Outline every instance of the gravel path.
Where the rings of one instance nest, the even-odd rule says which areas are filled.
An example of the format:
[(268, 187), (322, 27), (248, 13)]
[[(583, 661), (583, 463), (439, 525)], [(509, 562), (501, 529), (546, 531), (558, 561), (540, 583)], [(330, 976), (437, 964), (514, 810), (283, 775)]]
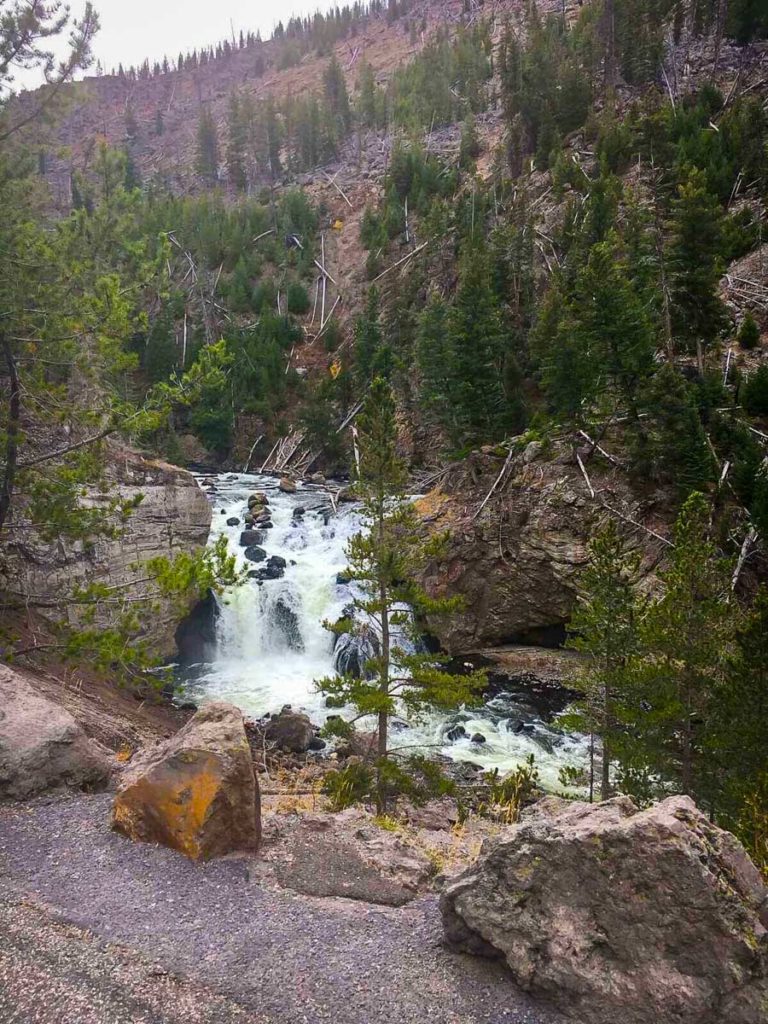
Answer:
[(105, 944), (83, 930), (61, 922), (47, 909), (0, 899), (0, 1020), (5, 1024), (154, 1024), (255, 1024), (256, 1017), (226, 997), (173, 975), (133, 951)]
[[(562, 1019), (536, 1006), (516, 988), (502, 965), (446, 952), (442, 945), (437, 900), (431, 895), (398, 910), (340, 899), (313, 899), (259, 883), (257, 862), (233, 858), (195, 865), (173, 851), (131, 843), (108, 830), (109, 794), (40, 800), (18, 808), (0, 807), (0, 889), (13, 927), (0, 926), (0, 1020), (82, 1024), (131, 1021), (267, 1021), (277, 1024), (331, 1021), (342, 1024), (555, 1024)], [(35, 965), (35, 983), (44, 987), (46, 974), (64, 990), (84, 995), (103, 983), (103, 997), (114, 1011), (93, 1017), (56, 1014), (33, 1015), (3, 1016), (3, 999), (12, 1001), (20, 979)], [(147, 981), (144, 960), (135, 960), (135, 973), (122, 965), (138, 954), (185, 979), (177, 990), (165, 992), (172, 1001), (200, 986), (214, 990), (199, 997), (198, 1012), (209, 1016), (163, 1016), (161, 990)], [(25, 899), (49, 905), (67, 921), (93, 933), (99, 941), (92, 954), (103, 966), (85, 970), (89, 946), (80, 933), (69, 941), (19, 903)], [(245, 1018), (238, 1017), (234, 1004), (248, 1011)], [(103, 940), (122, 948), (117, 952), (104, 947)]]

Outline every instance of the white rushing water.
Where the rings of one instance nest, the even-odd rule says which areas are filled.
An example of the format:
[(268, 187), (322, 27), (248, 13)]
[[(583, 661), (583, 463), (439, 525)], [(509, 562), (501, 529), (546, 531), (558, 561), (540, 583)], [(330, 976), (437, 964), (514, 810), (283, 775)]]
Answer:
[[(252, 717), (278, 712), (286, 703), (305, 711), (317, 725), (339, 711), (326, 709), (324, 697), (315, 690), (314, 681), (334, 672), (334, 637), (322, 624), (340, 618), (353, 596), (350, 585), (336, 580), (346, 567), (345, 545), (360, 526), (356, 508), (342, 504), (334, 515), (326, 489), (302, 484), (295, 495), (282, 494), (272, 477), (232, 474), (214, 479), (212, 541), (224, 534), (240, 565), (256, 571), (264, 566), (248, 562), (239, 541), (250, 493), (263, 490), (268, 496), (273, 528), (265, 531), (262, 546), (268, 556), (281, 556), (287, 563), (283, 578), (260, 582), (253, 580), (220, 599), (221, 611), (217, 625), (218, 643), (213, 662), (191, 672), (184, 691), (195, 701), (224, 700), (235, 704)], [(495, 697), (481, 708), (461, 709), (449, 716), (434, 714), (421, 723), (401, 723), (396, 746), (441, 753), (452, 758), (507, 772), (534, 754), (543, 785), (558, 790), (558, 771), (565, 766), (582, 766), (587, 756), (585, 739), (560, 734), (541, 719), (531, 696), (523, 690)], [(467, 735), (448, 737), (447, 732), (461, 725)], [(471, 741), (477, 733), (485, 737), (485, 744)], [(239, 524), (228, 527), (227, 520), (238, 518)], [(304, 515), (295, 516), (296, 508), (304, 509)]]

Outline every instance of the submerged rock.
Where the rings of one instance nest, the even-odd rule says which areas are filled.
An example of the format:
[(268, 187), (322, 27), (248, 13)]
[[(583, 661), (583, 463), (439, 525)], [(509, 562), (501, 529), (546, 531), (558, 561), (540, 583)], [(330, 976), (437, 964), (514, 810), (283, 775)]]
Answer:
[(768, 999), (768, 889), (736, 838), (711, 824), (688, 797), (673, 797), (641, 813), (626, 797), (593, 806), (548, 798), (527, 812), (522, 823), (506, 830), (501, 839), (485, 850), (479, 861), (446, 889), (440, 901), (446, 940), (461, 951), (505, 958), (518, 984), (546, 998), (582, 1024), (762, 1024)]
[(255, 851), (259, 846), (261, 828), (259, 790), (241, 711), (230, 704), (217, 703), (205, 706), (171, 739), (137, 759), (123, 775), (113, 809), (112, 826), (130, 839), (168, 846), (195, 860), (205, 860), (238, 850)]
[(457, 724), (448, 730), (446, 734), (446, 739), (453, 743), (467, 736), (467, 730), (463, 725)]
[(34, 687), (31, 676), (7, 666), (0, 666), (0, 799), (23, 800), (57, 787), (81, 789), (104, 789), (110, 778), (110, 763), (105, 753), (90, 739), (68, 711), (44, 697)]
[(282, 632), (290, 648), (300, 652), (304, 650), (304, 643), (297, 614), (282, 597), (277, 600), (272, 610), (272, 618), (275, 624)]

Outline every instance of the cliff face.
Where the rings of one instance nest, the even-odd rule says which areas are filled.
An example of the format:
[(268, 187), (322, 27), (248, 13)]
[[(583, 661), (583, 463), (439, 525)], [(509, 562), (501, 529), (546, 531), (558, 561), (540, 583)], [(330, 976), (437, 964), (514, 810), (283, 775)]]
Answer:
[[(443, 482), (417, 503), (418, 512), (430, 530), (449, 534), (444, 554), (425, 569), (422, 582), (432, 595), (461, 595), (466, 603), (461, 613), (429, 621), (429, 628), (448, 652), (459, 654), (501, 644), (524, 643), (551, 645), (562, 642), (577, 598), (580, 576), (588, 560), (588, 541), (612, 507), (621, 515), (628, 537), (643, 550), (643, 572), (649, 585), (666, 546), (647, 530), (665, 536), (671, 516), (665, 494), (640, 495), (632, 491), (624, 471), (581, 452), (595, 496), (591, 494), (571, 447), (565, 444), (548, 453), (536, 442), (520, 448), (505, 465), (506, 451), (485, 449), (451, 470)], [(498, 478), (498, 486), (481, 511), (481, 506)]]
[(56, 621), (67, 620), (74, 623), (75, 611), (64, 601), (73, 584), (106, 583), (118, 598), (134, 599), (138, 596), (155, 595), (158, 606), (145, 633), (157, 653), (166, 656), (174, 653), (173, 635), (179, 619), (178, 610), (157, 595), (153, 582), (142, 582), (146, 574), (143, 565), (150, 558), (200, 550), (207, 542), (211, 519), (209, 501), (191, 473), (159, 461), (150, 461), (133, 452), (120, 450), (112, 453), (106, 476), (121, 496), (128, 499), (143, 495), (143, 499), (131, 517), (122, 536), (115, 540), (101, 538), (91, 542), (43, 541), (20, 515), (11, 526), (7, 546), (7, 588), (17, 605), (29, 602), (30, 606), (40, 608), (44, 617)]

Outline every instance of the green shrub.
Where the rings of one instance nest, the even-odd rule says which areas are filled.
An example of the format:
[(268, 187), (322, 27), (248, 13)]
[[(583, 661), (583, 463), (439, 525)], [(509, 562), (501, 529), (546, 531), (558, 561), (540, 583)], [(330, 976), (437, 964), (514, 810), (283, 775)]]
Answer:
[(311, 305), (308, 293), (302, 284), (297, 281), (291, 281), (288, 286), (286, 295), (287, 309), (290, 314), (298, 316), (306, 315), (309, 311)]
[(749, 414), (755, 416), (768, 416), (768, 365), (764, 364), (759, 367), (757, 371), (748, 378), (742, 389), (741, 400), (744, 407)]
[(760, 331), (757, 323), (751, 314), (747, 314), (739, 330), (737, 337), (738, 342), (741, 348), (745, 350), (752, 350), (758, 346), (760, 341)]

